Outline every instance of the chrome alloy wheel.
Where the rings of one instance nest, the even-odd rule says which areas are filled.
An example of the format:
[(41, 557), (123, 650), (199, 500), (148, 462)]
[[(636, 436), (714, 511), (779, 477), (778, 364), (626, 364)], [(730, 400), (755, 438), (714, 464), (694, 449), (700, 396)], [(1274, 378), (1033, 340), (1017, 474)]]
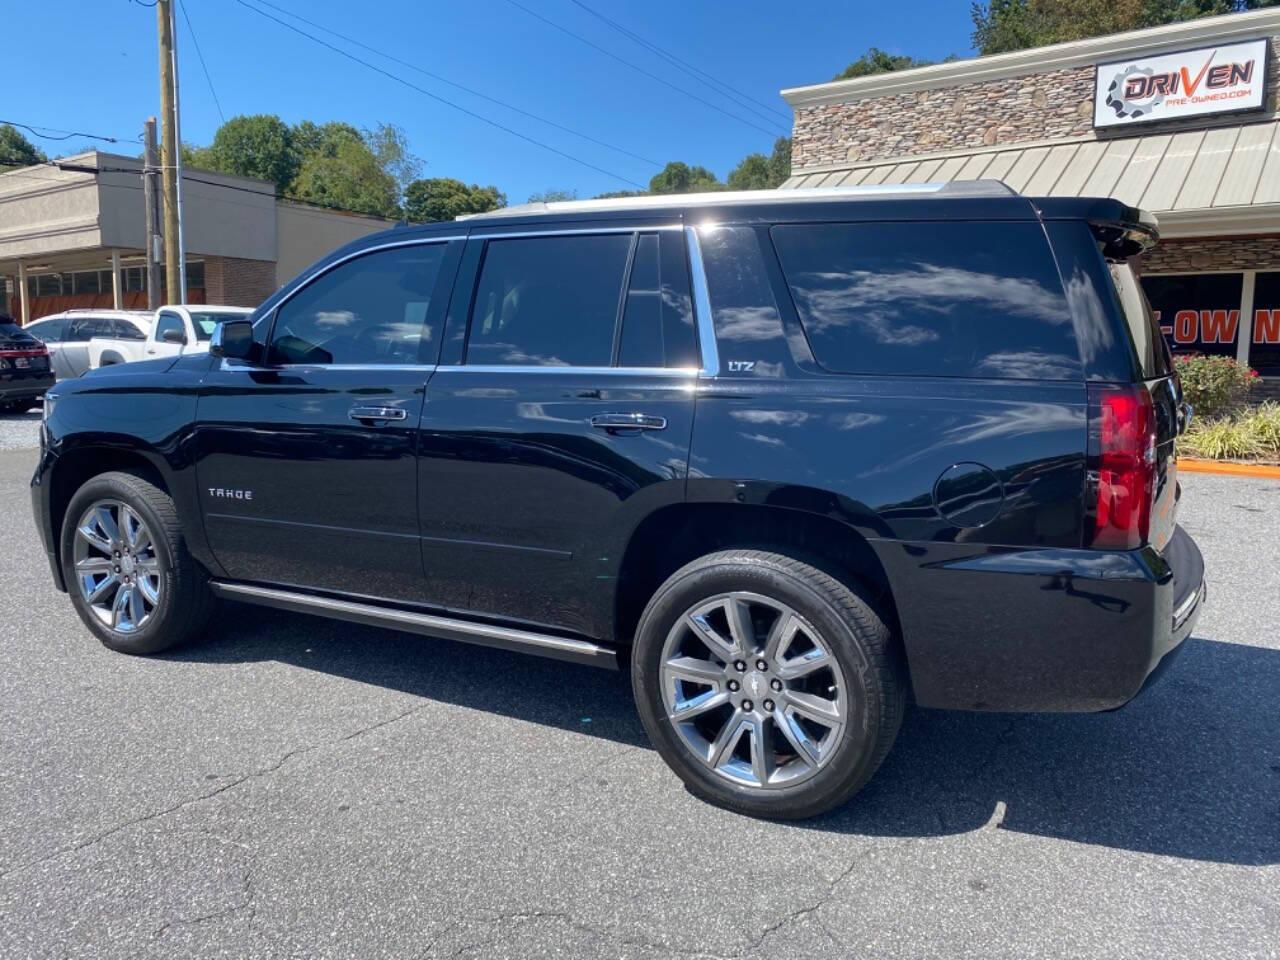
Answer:
[(94, 502), (82, 515), (76, 526), (73, 556), (76, 578), (82, 596), (90, 608), (104, 625), (118, 633), (133, 633), (146, 624), (161, 600), (161, 567), (152, 534), (137, 512), (126, 503), (111, 498)]
[(848, 715), (846, 685), (830, 644), (792, 608), (777, 600), (754, 593), (732, 592), (703, 601), (683, 614), (668, 634), (663, 648), (660, 669), (663, 700), (669, 721), (693, 756), (715, 774), (734, 783), (759, 788), (789, 787), (813, 776), (828, 762), (838, 746)]

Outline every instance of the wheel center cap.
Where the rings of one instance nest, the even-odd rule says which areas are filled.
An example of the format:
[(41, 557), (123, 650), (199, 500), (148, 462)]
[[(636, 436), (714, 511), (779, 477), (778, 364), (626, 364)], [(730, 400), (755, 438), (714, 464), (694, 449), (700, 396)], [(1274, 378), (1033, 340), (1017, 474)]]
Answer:
[(765, 676), (758, 671), (753, 671), (747, 674), (743, 682), (743, 692), (749, 699), (759, 702), (765, 695), (769, 688), (768, 682)]
[(120, 559), (121, 573), (128, 575), (134, 575), (136, 565), (134, 557), (128, 554), (124, 554)]

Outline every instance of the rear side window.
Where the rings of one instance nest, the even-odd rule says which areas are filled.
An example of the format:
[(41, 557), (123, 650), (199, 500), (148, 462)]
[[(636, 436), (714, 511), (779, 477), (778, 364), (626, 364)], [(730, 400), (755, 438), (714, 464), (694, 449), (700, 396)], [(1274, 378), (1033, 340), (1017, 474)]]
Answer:
[(493, 240), (488, 242), (477, 285), (465, 361), (471, 365), (611, 366), (613, 358), (614, 335), (625, 272), (633, 241), (632, 233), (573, 236), (552, 236)]
[(1142, 286), (1128, 262), (1108, 262), (1108, 268), (1144, 380), (1168, 375), (1170, 371), (1167, 347)]
[(696, 365), (697, 361), (687, 270), (682, 242), (672, 235), (662, 238), (656, 233), (638, 235), (630, 270), (619, 342), (617, 365), (624, 367), (680, 367)]
[(111, 327), (109, 319), (100, 317), (76, 316), (69, 319), (63, 342), (86, 342), (95, 337), (105, 337), (111, 335)]
[(781, 225), (770, 231), (802, 325), (818, 364), (839, 373), (1020, 379), (1075, 380), (1083, 377), (1078, 345), (1057, 269), (1042, 229), (1035, 223), (999, 222), (917, 222)]

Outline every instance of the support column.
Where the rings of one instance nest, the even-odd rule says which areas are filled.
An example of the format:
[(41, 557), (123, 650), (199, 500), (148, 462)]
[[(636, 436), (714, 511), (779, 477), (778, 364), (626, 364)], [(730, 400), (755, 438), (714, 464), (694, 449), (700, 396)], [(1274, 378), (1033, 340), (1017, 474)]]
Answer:
[(29, 301), (26, 268), (25, 264), (19, 261), (18, 266), (18, 287), (20, 306), (20, 323), (25, 326), (30, 320), (30, 306)]
[(122, 309), (123, 303), (120, 255), (118, 249), (112, 248), (111, 253), (113, 307), (118, 310)]
[(1254, 310), (1256, 271), (1247, 269), (1243, 274), (1241, 305), (1241, 312), (1237, 331), (1238, 335), (1236, 361), (1241, 364), (1248, 364), (1254, 317)]

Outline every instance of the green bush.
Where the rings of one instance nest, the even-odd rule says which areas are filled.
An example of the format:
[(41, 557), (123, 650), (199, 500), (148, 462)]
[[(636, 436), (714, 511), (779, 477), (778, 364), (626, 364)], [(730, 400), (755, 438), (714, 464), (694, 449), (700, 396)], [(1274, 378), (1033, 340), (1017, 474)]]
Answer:
[(1195, 416), (1201, 418), (1211, 418), (1227, 412), (1244, 400), (1253, 382), (1258, 376), (1257, 372), (1231, 358), (1220, 356), (1180, 355), (1175, 358), (1175, 367), (1180, 379), (1185, 399), (1192, 404)]
[(1235, 415), (1212, 420), (1195, 420), (1178, 442), (1181, 452), (1211, 459), (1234, 459), (1238, 460), (1261, 459), (1273, 460), (1280, 459), (1280, 404), (1269, 401), (1252, 410), (1246, 410)]

